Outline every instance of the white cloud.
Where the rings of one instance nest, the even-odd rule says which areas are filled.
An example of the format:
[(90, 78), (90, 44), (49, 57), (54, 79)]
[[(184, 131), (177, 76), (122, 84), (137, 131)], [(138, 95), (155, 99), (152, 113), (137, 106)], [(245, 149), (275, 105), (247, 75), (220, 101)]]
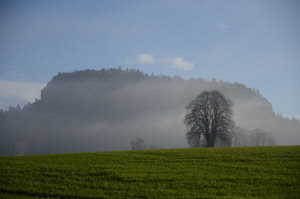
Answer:
[(40, 93), (42, 88), (46, 86), (46, 84), (44, 83), (32, 83), (18, 82), (0, 81), (0, 98), (1, 98), (13, 101), (20, 101), (33, 102), (36, 98), (40, 98)]
[(223, 31), (228, 28), (228, 26), (224, 24), (220, 24), (222, 23), (216, 25), (218, 26), (216, 28), (218, 29), (216, 30)]
[(145, 64), (153, 64), (154, 62), (154, 58), (151, 54), (147, 54), (141, 53), (143, 54), (139, 54), (137, 57), (137, 61), (140, 63)]
[(194, 68), (194, 64), (190, 62), (186, 61), (184, 61), (182, 57), (174, 57), (173, 59), (169, 59), (169, 61), (168, 61), (173, 67), (183, 70), (187, 71), (195, 69)]

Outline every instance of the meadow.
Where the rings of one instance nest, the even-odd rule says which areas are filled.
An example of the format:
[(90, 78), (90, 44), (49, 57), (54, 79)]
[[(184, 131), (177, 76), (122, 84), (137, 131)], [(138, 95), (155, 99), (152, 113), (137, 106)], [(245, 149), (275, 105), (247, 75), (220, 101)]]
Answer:
[(0, 157), (0, 198), (66, 198), (70, 199), (97, 198), (300, 198), (300, 146), (277, 146), (275, 147), (251, 147), (217, 148), (181, 149), (147, 150), (139, 151), (105, 152), (49, 155)]

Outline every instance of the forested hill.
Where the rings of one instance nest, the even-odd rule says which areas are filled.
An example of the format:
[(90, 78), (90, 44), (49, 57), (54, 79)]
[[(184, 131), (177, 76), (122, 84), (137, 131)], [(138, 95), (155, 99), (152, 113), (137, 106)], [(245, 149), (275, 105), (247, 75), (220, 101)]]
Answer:
[(22, 108), (11, 108), (7, 111), (0, 111), (0, 155), (60, 153), (115, 150), (129, 150), (131, 141), (138, 136), (144, 139), (146, 145), (161, 148), (187, 147), (183, 122), (186, 105), (204, 90), (217, 89), (234, 102), (234, 119), (237, 126), (251, 130), (258, 128), (274, 134), (280, 145), (300, 144), (300, 123), (296, 120), (290, 120), (277, 115), (272, 110), (272, 105), (256, 91), (248, 88), (242, 84), (214, 80), (209, 81), (201, 78), (187, 80), (177, 77), (147, 75), (137, 70), (103, 69), (99, 71), (93, 70), (78, 71), (67, 73), (58, 73), (41, 92), (41, 99)]

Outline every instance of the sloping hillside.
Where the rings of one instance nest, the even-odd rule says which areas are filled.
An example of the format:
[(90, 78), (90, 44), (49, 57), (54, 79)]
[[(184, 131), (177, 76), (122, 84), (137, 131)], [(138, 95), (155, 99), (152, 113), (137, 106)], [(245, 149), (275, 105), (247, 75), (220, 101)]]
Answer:
[(241, 84), (214, 80), (208, 81), (201, 78), (185, 80), (179, 77), (172, 77), (148, 75), (136, 70), (104, 69), (99, 71), (93, 70), (78, 71), (67, 73), (60, 73), (51, 80), (41, 93), (41, 99), (20, 109), (16, 108), (1, 114), (1, 150), (1, 155), (10, 155), (15, 154), (17, 150), (24, 150), (24, 153), (33, 154), (78, 152), (117, 150), (130, 150), (130, 141), (138, 136), (143, 138), (148, 146), (163, 148), (187, 147), (185, 137), (185, 128), (183, 124), (183, 120), (185, 113), (185, 106), (197, 95), (204, 90), (217, 89), (234, 102), (234, 119), (237, 125), (250, 130), (260, 128), (273, 133), (278, 140), (279, 145), (300, 144), (300, 123), (295, 120), (286, 119), (276, 115), (272, 110), (272, 105), (256, 91)]
[(110, 152), (53, 155), (10, 157), (0, 157), (0, 198), (111, 198), (229, 198), (300, 198), (300, 169), (299, 160), (300, 146), (281, 146), (279, 147), (246, 147), (191, 149), (154, 150), (136, 151)]

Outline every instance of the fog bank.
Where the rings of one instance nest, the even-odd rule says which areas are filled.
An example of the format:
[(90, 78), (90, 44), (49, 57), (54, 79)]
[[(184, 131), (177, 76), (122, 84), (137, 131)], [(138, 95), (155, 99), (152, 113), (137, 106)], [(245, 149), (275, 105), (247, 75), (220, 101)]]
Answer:
[(83, 152), (96, 151), (130, 150), (130, 142), (138, 136), (142, 138), (149, 147), (154, 146), (158, 148), (169, 148), (188, 147), (185, 137), (185, 127), (183, 123), (186, 105), (204, 90), (217, 89), (233, 102), (234, 120), (237, 126), (251, 130), (259, 128), (274, 134), (278, 141), (279, 145), (300, 145), (300, 121), (287, 119), (275, 114), (270, 103), (256, 91), (248, 88), (242, 84), (214, 80), (208, 81), (201, 78), (185, 80), (179, 77), (151, 76), (136, 70), (104, 69), (99, 71), (92, 70), (78, 71), (67, 73), (60, 73), (51, 80), (41, 92), (41, 99), (21, 109), (12, 107), (10, 111), (1, 111), (0, 116), (0, 155), (12, 155), (17, 153), (16, 151), (24, 150), (26, 154), (37, 154)]

